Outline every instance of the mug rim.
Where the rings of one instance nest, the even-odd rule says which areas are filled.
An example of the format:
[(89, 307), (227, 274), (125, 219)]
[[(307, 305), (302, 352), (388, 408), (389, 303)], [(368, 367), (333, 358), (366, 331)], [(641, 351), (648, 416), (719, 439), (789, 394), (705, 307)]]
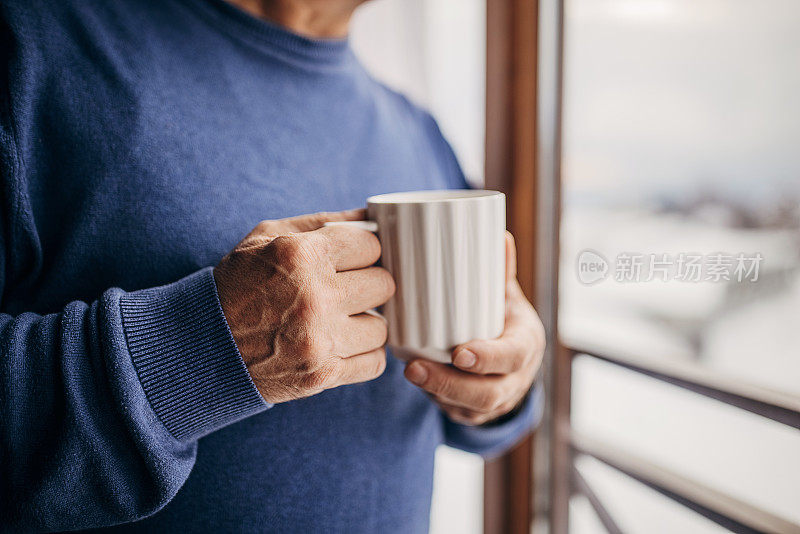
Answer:
[(454, 189), (450, 190), (423, 190), (398, 192), (381, 194), (372, 196), (367, 199), (367, 204), (419, 204), (440, 203), (459, 202), (484, 198), (493, 198), (505, 196), (502, 192), (492, 190), (478, 189)]

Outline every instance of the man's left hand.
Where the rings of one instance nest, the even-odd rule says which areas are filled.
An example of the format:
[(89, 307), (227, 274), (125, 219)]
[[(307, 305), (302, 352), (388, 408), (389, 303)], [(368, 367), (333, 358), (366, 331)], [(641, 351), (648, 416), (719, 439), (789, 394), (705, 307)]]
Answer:
[(516, 255), (513, 237), (506, 233), (506, 313), (504, 330), (500, 337), (492, 340), (475, 339), (456, 347), (452, 354), (453, 366), (421, 359), (411, 360), (405, 370), (406, 378), (429, 393), (451, 420), (468, 425), (479, 425), (491, 422), (515, 409), (525, 398), (541, 366), (545, 345), (545, 332), (537, 313), (525, 297), (516, 278)]

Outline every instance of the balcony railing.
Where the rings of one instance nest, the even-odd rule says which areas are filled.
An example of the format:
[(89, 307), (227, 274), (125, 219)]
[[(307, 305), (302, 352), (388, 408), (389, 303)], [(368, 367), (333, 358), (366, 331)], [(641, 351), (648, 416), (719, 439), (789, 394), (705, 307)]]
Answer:
[[(733, 532), (744, 533), (773, 533), (800, 534), (800, 526), (756, 506), (648, 461), (616, 446), (577, 432), (571, 428), (568, 409), (555, 412), (567, 416), (561, 421), (556, 418), (555, 446), (554, 457), (567, 459), (568, 473), (553, 473), (569, 480), (568, 492), (564, 496), (567, 500), (574, 492), (584, 495), (609, 533), (623, 532), (605, 505), (583, 476), (574, 460), (582, 455), (589, 456), (632, 478)], [(698, 365), (657, 362), (633, 356), (612, 355), (565, 347), (561, 358), (556, 358), (557, 375), (568, 382), (560, 386), (569, 390), (571, 371), (562, 367), (571, 366), (575, 356), (581, 355), (595, 358), (656, 379), (800, 430), (800, 397), (740, 382), (711, 374)]]

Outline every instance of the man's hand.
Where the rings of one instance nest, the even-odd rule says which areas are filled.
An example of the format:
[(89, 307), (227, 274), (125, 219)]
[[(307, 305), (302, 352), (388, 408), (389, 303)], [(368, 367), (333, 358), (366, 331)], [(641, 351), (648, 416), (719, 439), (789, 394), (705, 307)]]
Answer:
[(214, 274), (222, 307), (235, 341), (255, 384), (266, 401), (276, 403), (309, 396), (337, 386), (371, 380), (381, 375), (386, 365), (384, 346), (387, 336), (385, 319), (365, 311), (383, 304), (393, 295), (395, 288), (393, 279), (386, 269), (372, 266), (380, 257), (380, 244), (375, 235), (364, 230), (346, 226), (322, 226), (327, 221), (358, 220), (365, 218), (363, 209), (345, 212), (316, 214), (274, 221), (263, 221), (216, 266)]
[(495, 340), (473, 340), (456, 347), (452, 354), (453, 366), (420, 359), (412, 361), (406, 366), (405, 375), (408, 380), (426, 390), (453, 421), (470, 425), (478, 425), (490, 422), (511, 411), (522, 402), (530, 388), (540, 368), (545, 346), (545, 335), (543, 326), (537, 314), (525, 297), (516, 279), (516, 256), (513, 237), (507, 232), (506, 247), (506, 315), (504, 332)]

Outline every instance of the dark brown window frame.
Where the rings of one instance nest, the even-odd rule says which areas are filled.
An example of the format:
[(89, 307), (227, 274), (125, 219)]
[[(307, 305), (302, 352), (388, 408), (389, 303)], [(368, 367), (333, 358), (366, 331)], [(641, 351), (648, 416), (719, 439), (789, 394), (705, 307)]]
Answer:
[[(503, 191), (508, 195), (508, 227), (516, 238), (518, 258), (518, 277), (523, 290), (536, 307), (550, 335), (542, 381), (551, 400), (555, 392), (552, 362), (557, 351), (556, 331), (558, 244), (560, 194), (559, 177), (560, 105), (561, 1), (555, 0), (487, 0), (486, 145), (486, 186)], [(543, 423), (534, 435), (525, 439), (510, 453), (486, 464), (484, 483), (484, 532), (520, 534), (529, 532), (533, 518), (546, 515), (555, 496), (549, 481), (551, 439), (554, 402), (548, 402)], [(551, 111), (550, 115), (540, 114), (540, 109)], [(567, 488), (554, 488), (563, 493)]]
[(487, 0), (486, 143), (486, 186), (503, 191), (508, 195), (508, 227), (517, 238), (519, 279), (525, 293), (533, 301), (549, 333), (548, 346), (543, 372), (547, 398), (545, 418), (540, 428), (508, 454), (486, 464), (484, 488), (484, 532), (489, 533), (529, 534), (535, 521), (545, 521), (548, 532), (567, 534), (569, 527), (569, 499), (574, 492), (584, 494), (608, 532), (621, 532), (616, 522), (575, 465), (575, 457), (587, 454), (734, 532), (771, 532), (800, 533), (800, 526), (782, 518), (588, 436), (581, 436), (572, 430), (570, 420), (571, 373), (574, 357), (580, 355), (596, 358), (800, 430), (800, 397), (723, 379), (700, 367), (656, 363), (634, 355), (600, 354), (559, 344), (557, 336), (559, 229), (561, 206), (561, 119), (564, 0)]

